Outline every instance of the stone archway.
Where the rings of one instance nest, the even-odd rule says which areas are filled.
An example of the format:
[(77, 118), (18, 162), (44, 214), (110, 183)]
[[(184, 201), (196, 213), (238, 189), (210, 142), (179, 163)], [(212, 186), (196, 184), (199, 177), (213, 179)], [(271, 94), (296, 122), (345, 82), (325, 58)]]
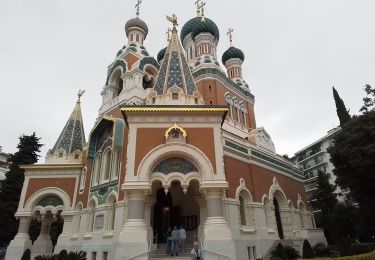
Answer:
[(198, 231), (201, 221), (201, 209), (201, 204), (198, 202), (201, 195), (199, 191), (199, 182), (195, 180), (192, 181), (187, 188), (183, 188), (180, 182), (176, 180), (173, 180), (167, 190), (165, 189), (160, 181), (153, 182), (152, 187), (152, 196), (154, 203), (152, 209), (152, 214), (150, 218), (150, 223), (153, 229), (154, 236), (158, 239), (156, 241), (158, 244), (166, 242), (166, 235), (168, 228), (173, 229), (174, 225), (178, 227), (183, 226), (186, 231), (187, 236), (186, 241), (189, 243), (197, 239), (198, 235)]

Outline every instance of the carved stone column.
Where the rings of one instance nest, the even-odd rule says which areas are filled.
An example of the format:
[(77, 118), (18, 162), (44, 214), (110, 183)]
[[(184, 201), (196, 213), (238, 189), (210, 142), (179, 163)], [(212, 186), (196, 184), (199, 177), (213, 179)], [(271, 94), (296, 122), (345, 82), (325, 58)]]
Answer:
[(227, 255), (232, 259), (236, 259), (235, 247), (231, 232), (228, 224), (224, 217), (223, 206), (224, 201), (223, 200), (224, 192), (223, 188), (211, 188), (211, 187), (204, 190), (206, 200), (207, 216), (204, 226), (204, 242), (205, 248), (211, 251), (218, 252)]
[(30, 224), (31, 220), (31, 216), (19, 216), (19, 225), (18, 232), (14, 238), (10, 243), (7, 249), (5, 260), (21, 259), (23, 253), (26, 249), (30, 249), (32, 245), (32, 241), (31, 241), (28, 233), (29, 233)]
[[(115, 259), (120, 259), (125, 258), (144, 253), (148, 251), (148, 230), (147, 226), (145, 222), (145, 201), (147, 193), (147, 189), (132, 189), (126, 190), (125, 188), (128, 209), (127, 214), (127, 218), (123, 227), (119, 235), (119, 242), (123, 245), (117, 249), (115, 253)], [(147, 259), (147, 254), (144, 254), (136, 259)]]
[(49, 233), (50, 231), (51, 223), (53, 222), (53, 218), (52, 214), (46, 213), (48, 214), (43, 215), (41, 219), (41, 229), (40, 234), (37, 239), (34, 243), (32, 247), (32, 256), (38, 255), (41, 254), (45, 254), (52, 253), (52, 241)]

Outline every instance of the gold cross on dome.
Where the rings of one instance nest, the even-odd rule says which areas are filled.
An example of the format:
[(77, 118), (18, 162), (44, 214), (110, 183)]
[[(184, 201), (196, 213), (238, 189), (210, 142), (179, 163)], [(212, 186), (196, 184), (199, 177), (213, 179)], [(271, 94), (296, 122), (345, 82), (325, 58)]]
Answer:
[(228, 37), (229, 35), (230, 45), (233, 46), (232, 39), (233, 39), (233, 35), (231, 34), (235, 31), (231, 28), (230, 27), (227, 33)]
[(142, 0), (137, 0), (137, 2), (135, 6), (136, 10), (136, 16), (139, 17), (140, 9), (140, 5), (142, 2)]
[(80, 98), (82, 97), (85, 92), (85, 90), (79, 90), (78, 95), (77, 93), (78, 98), (78, 102), (80, 102)]
[(176, 26), (178, 26), (177, 20), (177, 16), (174, 14), (171, 16), (166, 16), (167, 20), (171, 22), (173, 25), (173, 29), (176, 29)]
[(200, 16), (202, 17), (201, 21), (205, 21), (204, 14), (204, 7), (206, 4), (206, 2), (202, 2), (200, 3), (202, 4), (198, 5), (198, 11), (200, 12)]

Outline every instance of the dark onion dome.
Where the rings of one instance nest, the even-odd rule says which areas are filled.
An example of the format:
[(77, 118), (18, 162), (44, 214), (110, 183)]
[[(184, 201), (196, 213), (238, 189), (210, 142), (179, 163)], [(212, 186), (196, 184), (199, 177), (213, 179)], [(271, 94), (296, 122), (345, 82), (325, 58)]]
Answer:
[(164, 48), (161, 50), (159, 52), (157, 56), (157, 60), (160, 64), (160, 61), (164, 58), (167, 48), (166, 46), (165, 48)]
[(229, 59), (236, 58), (240, 59), (243, 62), (245, 58), (244, 53), (239, 49), (234, 47), (230, 47), (229, 49), (225, 51), (222, 57), (222, 62), (225, 66), (225, 62), (229, 60)]
[(128, 20), (125, 25), (125, 30), (127, 35), (128, 34), (128, 30), (135, 27), (138, 28), (139, 28), (145, 32), (145, 36), (147, 36), (148, 32), (148, 27), (146, 23), (142, 20), (138, 18), (135, 18)]
[(201, 33), (209, 33), (214, 36), (215, 40), (219, 40), (219, 36), (220, 36), (219, 30), (216, 24), (210, 19), (205, 17), (205, 19), (203, 22), (201, 17), (195, 17), (186, 22), (181, 31), (180, 38), (182, 42), (186, 36), (191, 33), (192, 33), (192, 35), (193, 41), (197, 35)]

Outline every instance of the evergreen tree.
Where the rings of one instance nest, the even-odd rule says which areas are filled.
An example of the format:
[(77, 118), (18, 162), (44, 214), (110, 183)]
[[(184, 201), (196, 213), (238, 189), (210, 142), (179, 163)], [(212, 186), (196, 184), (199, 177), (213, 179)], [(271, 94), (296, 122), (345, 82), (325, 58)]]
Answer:
[(333, 185), (329, 183), (328, 175), (322, 172), (318, 172), (317, 187), (317, 192), (313, 195), (311, 204), (315, 210), (320, 210), (324, 214), (331, 212), (334, 208), (334, 207), (337, 203), (337, 198), (335, 193), (334, 192), (336, 189), (336, 185)]
[(7, 161), (10, 163), (10, 169), (6, 174), (6, 178), (0, 181), (0, 245), (7, 245), (13, 238), (17, 232), (18, 223), (14, 216), (17, 209), (24, 180), (24, 170), (20, 169), (20, 165), (24, 165), (33, 164), (38, 161), (40, 149), (42, 145), (39, 143), (40, 139), (33, 133), (31, 136), (23, 135), (19, 138), (18, 151), (10, 156)]
[(345, 106), (344, 102), (343, 101), (340, 97), (336, 89), (333, 86), (333, 94), (336, 105), (337, 114), (339, 118), (340, 124), (341, 126), (350, 120), (351, 118), (348, 111)]
[[(368, 110), (375, 109), (373, 108), (375, 105), (375, 89), (374, 89), (368, 84), (367, 84), (364, 89), (367, 95), (367, 97), (364, 97), (363, 100), (364, 104), (360, 110), (360, 112), (364, 112), (362, 113), (364, 114), (370, 111)], [(370, 96), (372, 95), (373, 97)]]
[(335, 145), (328, 150), (331, 155), (331, 161), (335, 167), (334, 172), (337, 177), (336, 181), (342, 188), (349, 188), (354, 201), (358, 202), (360, 208), (363, 228), (361, 239), (362, 241), (366, 240), (371, 241), (371, 237), (375, 235), (375, 188), (374, 190), (375, 177), (375, 111), (370, 111), (362, 115), (355, 117), (342, 127), (342, 130), (335, 136), (334, 141)]

